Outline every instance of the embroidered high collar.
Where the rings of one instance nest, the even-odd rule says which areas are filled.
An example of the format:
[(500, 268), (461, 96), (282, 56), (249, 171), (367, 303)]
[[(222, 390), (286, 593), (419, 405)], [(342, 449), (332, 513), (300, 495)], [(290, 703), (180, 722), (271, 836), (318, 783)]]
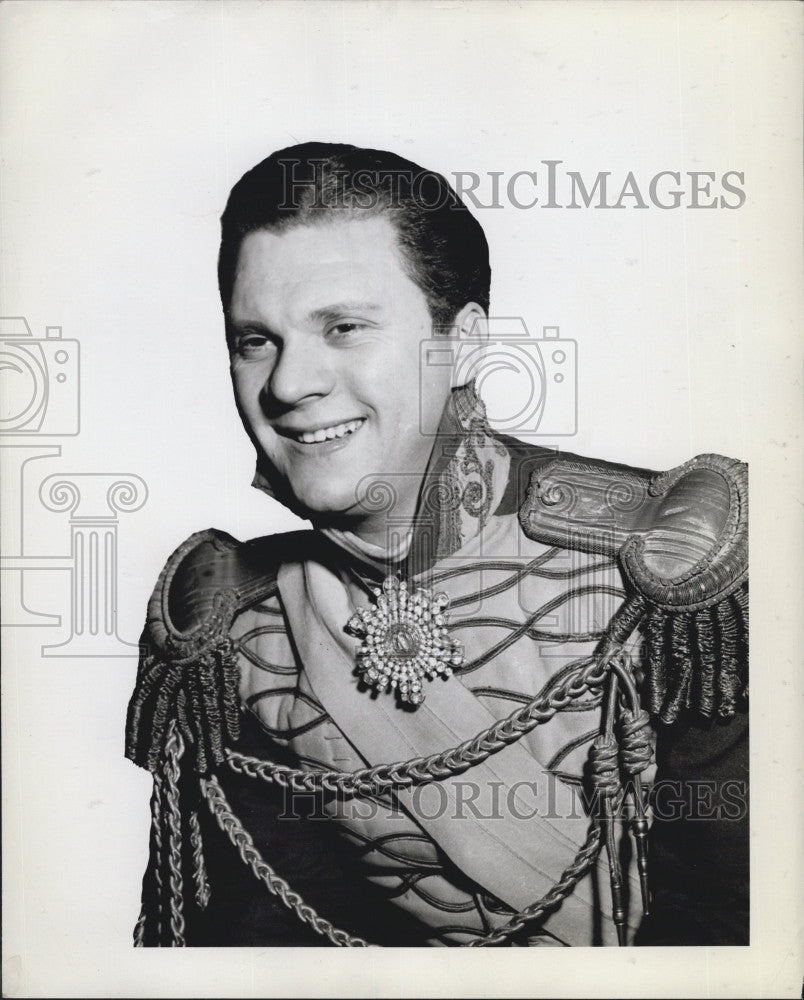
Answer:
[[(503, 496), (509, 475), (510, 455), (489, 426), (484, 403), (477, 394), (474, 383), (453, 390), (445, 406), (427, 468), (422, 478), (417, 509), (411, 529), (388, 550), (363, 540), (351, 532), (328, 528), (317, 528), (330, 540), (380, 573), (396, 571), (406, 576), (415, 576), (425, 571), (437, 560), (449, 556), (483, 530)], [(283, 498), (275, 491), (265, 470), (262, 459), (258, 459), (252, 485), (284, 503)]]

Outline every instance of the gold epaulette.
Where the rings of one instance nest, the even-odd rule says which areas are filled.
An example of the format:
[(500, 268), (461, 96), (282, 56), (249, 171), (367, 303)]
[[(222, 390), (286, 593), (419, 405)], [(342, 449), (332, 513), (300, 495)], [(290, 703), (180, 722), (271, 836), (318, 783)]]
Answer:
[(139, 765), (155, 772), (169, 725), (175, 718), (185, 742), (195, 748), (197, 771), (204, 773), (224, 759), (224, 746), (239, 739), (239, 712), (236, 657), (229, 631), (237, 612), (266, 597), (275, 587), (280, 552), (293, 548), (295, 539), (307, 533), (264, 537), (242, 543), (225, 533), (211, 528), (191, 535), (167, 560), (149, 601), (135, 689), (127, 709), (126, 756)]
[(616, 556), (628, 584), (644, 609), (640, 627), (645, 636), (646, 695), (649, 709), (665, 722), (673, 722), (682, 709), (692, 709), (707, 717), (731, 717), (748, 688), (748, 498), (747, 467), (744, 463), (709, 453), (660, 474), (581, 458), (556, 456), (532, 473), (527, 497), (520, 510), (520, 522), (527, 536), (547, 544)]

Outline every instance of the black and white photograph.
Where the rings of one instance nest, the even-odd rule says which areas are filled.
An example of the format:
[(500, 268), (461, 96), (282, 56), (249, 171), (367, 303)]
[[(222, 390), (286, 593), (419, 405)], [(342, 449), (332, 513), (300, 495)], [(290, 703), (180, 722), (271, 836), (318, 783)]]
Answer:
[(10, 0), (1, 7), (2, 390), (3, 990), (5, 996), (800, 996), (802, 985), (800, 664), (802, 208), (802, 21), (795, 3), (361, 1)]

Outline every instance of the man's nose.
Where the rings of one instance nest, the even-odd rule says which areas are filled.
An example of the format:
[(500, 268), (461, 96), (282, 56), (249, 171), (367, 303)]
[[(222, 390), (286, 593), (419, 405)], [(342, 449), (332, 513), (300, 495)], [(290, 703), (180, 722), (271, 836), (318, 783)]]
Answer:
[(265, 390), (269, 401), (284, 407), (296, 406), (308, 398), (329, 394), (334, 384), (334, 375), (331, 365), (327, 364), (326, 351), (318, 344), (312, 344), (296, 338), (286, 340), (281, 347), (276, 363), (266, 383)]

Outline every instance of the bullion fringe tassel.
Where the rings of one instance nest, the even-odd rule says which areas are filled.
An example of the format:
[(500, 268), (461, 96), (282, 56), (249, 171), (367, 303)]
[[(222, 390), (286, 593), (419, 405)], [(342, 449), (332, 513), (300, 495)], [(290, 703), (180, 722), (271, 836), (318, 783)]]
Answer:
[(177, 721), (183, 741), (194, 749), (196, 770), (203, 775), (225, 759), (225, 746), (239, 740), (238, 668), (234, 644), (228, 635), (217, 639), (212, 648), (188, 651), (179, 659), (166, 660), (154, 654), (144, 656), (134, 694), (129, 705), (127, 722), (126, 757), (156, 773), (170, 726)]
[(747, 659), (749, 624), (748, 611), (748, 586), (745, 582), (738, 590), (713, 607), (686, 613), (652, 609), (643, 626), (646, 640), (647, 680), (646, 699), (651, 710), (665, 723), (673, 723), (683, 709), (692, 708), (708, 718), (716, 716), (724, 720), (733, 716), (741, 698), (747, 697)]

